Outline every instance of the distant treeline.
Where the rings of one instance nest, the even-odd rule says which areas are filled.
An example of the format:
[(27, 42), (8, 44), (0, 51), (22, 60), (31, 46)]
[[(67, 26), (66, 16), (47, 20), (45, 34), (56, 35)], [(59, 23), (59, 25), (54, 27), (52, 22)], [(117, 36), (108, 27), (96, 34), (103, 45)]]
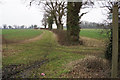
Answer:
[(29, 26), (28, 27), (24, 25), (20, 26), (14, 25), (13, 26), (9, 25), (7, 26), (5, 23), (4, 25), (0, 27), (0, 29), (35, 29), (39, 27), (37, 25), (33, 25)]
[[(112, 29), (111, 24), (107, 24), (99, 23), (92, 22), (82, 21), (80, 24), (80, 28), (83, 29), (111, 29), (111, 27)], [(8, 27), (5, 23), (1, 28), (0, 26), (0, 29), (37, 29), (39, 27), (36, 25), (32, 25), (28, 27), (24, 26), (26, 25), (19, 26), (15, 25), (11, 26), (9, 25)], [(66, 26), (63, 26), (63, 28), (66, 28)]]
[(84, 21), (83, 23), (82, 21), (80, 25), (81, 29), (111, 29), (111, 24), (106, 24), (100, 23), (90, 22)]

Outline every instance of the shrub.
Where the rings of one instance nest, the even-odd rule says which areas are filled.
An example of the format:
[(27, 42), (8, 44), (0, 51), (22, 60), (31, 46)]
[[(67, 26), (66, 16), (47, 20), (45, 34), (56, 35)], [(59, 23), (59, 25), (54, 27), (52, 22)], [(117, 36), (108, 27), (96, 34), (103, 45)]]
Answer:
[(102, 69), (107, 69), (108, 67), (108, 61), (104, 59), (93, 56), (86, 56), (88, 57), (84, 58), (82, 62), (83, 62), (82, 65), (87, 68), (90, 69), (98, 70), (99, 69), (104, 70)]
[(109, 39), (109, 45), (108, 43), (107, 47), (105, 55), (105, 58), (111, 61), (112, 57), (112, 28), (111, 31), (111, 35)]
[[(111, 35), (109, 41), (109, 45), (108, 43), (107, 47), (105, 55), (105, 58), (109, 60), (110, 62), (112, 59), (112, 28), (111, 30)], [(120, 44), (119, 46), (120, 42), (120, 26), (119, 29), (119, 45), (118, 43), (119, 47), (118, 45), (119, 52), (118, 50), (119, 53), (118, 56), (118, 60), (120, 60)]]
[(67, 37), (67, 31), (63, 30), (58, 30), (54, 29), (51, 31), (57, 35), (57, 37), (58, 43), (62, 45), (69, 45), (69, 41)]
[(79, 43), (71, 42), (68, 37), (67, 35), (67, 31), (65, 30), (60, 30), (54, 29), (51, 31), (57, 35), (57, 37), (59, 44), (68, 46), (71, 45), (78, 45), (82, 44), (82, 41), (79, 41)]

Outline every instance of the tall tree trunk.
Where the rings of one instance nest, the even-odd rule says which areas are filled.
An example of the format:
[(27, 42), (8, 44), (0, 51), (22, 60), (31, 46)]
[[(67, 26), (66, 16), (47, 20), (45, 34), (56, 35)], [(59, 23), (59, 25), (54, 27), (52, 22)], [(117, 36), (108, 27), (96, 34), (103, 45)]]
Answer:
[(46, 26), (45, 24), (45, 30), (46, 28), (47, 24)]
[(67, 33), (69, 41), (73, 43), (78, 43), (79, 41), (79, 34), (80, 30), (79, 21), (79, 12), (82, 5), (82, 2), (68, 2), (67, 7)]
[(57, 26), (57, 30), (58, 29), (60, 28), (59, 24), (57, 20), (57, 17), (54, 15), (55, 22)]
[(52, 31), (52, 24), (49, 23), (48, 26), (50, 31), (51, 29)]
[(63, 25), (64, 24), (60, 23), (60, 30), (63, 30)]
[(63, 30), (63, 26), (62, 22), (61, 18), (62, 20), (62, 16), (59, 16), (58, 22), (59, 20), (59, 26), (60, 28), (58, 29)]
[(63, 30), (63, 26), (62, 22), (61, 18), (62, 20), (62, 17), (59, 13), (59, 16), (57, 20), (57, 15), (56, 17), (54, 13), (55, 24), (56, 22), (57, 28), (58, 29)]

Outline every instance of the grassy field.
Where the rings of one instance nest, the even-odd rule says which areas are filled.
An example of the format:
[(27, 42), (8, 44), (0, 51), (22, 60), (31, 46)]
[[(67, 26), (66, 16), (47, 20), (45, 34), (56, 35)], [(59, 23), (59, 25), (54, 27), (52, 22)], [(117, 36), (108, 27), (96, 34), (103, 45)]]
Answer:
[[(84, 45), (78, 46), (65, 46), (59, 45), (54, 34), (52, 32), (44, 30), (45, 31), (35, 30), (9, 30), (3, 30), (3, 35), (8, 35), (9, 37), (6, 36), (6, 39), (16, 38), (16, 40), (21, 40), (29, 38), (27, 37), (31, 38), (35, 36), (39, 35), (43, 32), (45, 32), (44, 36), (39, 40), (30, 43), (16, 44), (9, 44), (7, 47), (7, 48), (3, 46), (4, 52), (2, 53), (3, 57), (3, 70), (6, 69), (10, 74), (9, 70), (10, 69), (5, 67), (10, 66), (16, 65), (17, 67), (17, 68), (15, 67), (14, 71), (18, 70), (22, 70), (20, 72), (14, 75), (8, 76), (11, 77), (19, 77), (21, 76), (25, 78), (31, 77), (31, 78), (35, 77), (42, 78), (40, 77), (52, 78), (56, 78), (61, 76), (61, 75), (69, 72), (71, 68), (71, 67), (66, 65), (73, 61), (85, 58), (86, 55), (93, 55), (102, 56), (104, 55), (100, 53), (103, 53), (104, 47), (98, 46), (88, 46)], [(45, 76), (41, 76), (41, 73), (45, 73), (46, 74)], [(83, 32), (86, 33), (86, 31)], [(82, 30), (81, 32), (83, 33)], [(19, 66), (20, 65), (22, 66)]]
[(108, 38), (108, 35), (106, 34), (108, 30), (102, 29), (81, 29), (80, 33), (80, 37), (81, 36), (92, 38), (99, 39), (104, 39)]
[(4, 39), (12, 41), (22, 41), (23, 40), (32, 38), (37, 36), (41, 34), (43, 32), (39, 30), (29, 29), (4, 29), (2, 30), (2, 34), (4, 38)]

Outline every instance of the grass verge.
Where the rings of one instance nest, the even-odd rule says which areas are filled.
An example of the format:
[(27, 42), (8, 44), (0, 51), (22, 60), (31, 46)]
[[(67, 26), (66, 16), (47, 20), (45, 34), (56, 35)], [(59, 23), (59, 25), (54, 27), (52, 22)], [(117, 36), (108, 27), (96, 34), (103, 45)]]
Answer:
[[(17, 44), (9, 44), (5, 52), (3, 52), (3, 68), (9, 65), (24, 65), (24, 67), (30, 65), (34, 64), (35, 62), (39, 62), (38, 63), (45, 59), (49, 61), (39, 66), (37, 65), (35, 65), (32, 69), (28, 68), (25, 72), (21, 72), (22, 77), (24, 74), (28, 74), (30, 75), (26, 75), (25, 78), (30, 78), (28, 77), (35, 78), (35, 77), (42, 78), (40, 77), (49, 78), (56, 78), (60, 77), (61, 74), (69, 72), (69, 68), (66, 68), (66, 64), (79, 59), (83, 59), (87, 53), (89, 56), (91, 52), (92, 54), (92, 55), (101, 51), (102, 49), (102, 48), (90, 46), (89, 47), (87, 46), (81, 45), (83, 46), (63, 46), (59, 45), (54, 34), (50, 31), (48, 31), (44, 30), (45, 34), (44, 35), (41, 39), (34, 42), (29, 43)], [(45, 76), (41, 76), (41, 73), (45, 73), (46, 74)], [(19, 75), (18, 75), (14, 77), (19, 77)], [(36, 69), (35, 66), (38, 66)]]

